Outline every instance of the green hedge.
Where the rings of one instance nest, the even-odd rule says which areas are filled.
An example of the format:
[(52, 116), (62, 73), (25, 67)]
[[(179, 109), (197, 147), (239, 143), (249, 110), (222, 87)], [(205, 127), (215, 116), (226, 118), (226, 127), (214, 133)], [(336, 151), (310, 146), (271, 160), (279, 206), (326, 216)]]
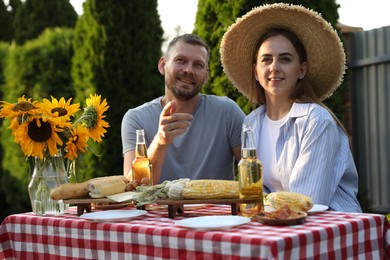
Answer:
[[(5, 64), (4, 69), (4, 83), (1, 87), (2, 100), (12, 103), (17, 101), (18, 97), (23, 95), (38, 100), (48, 98), (52, 95), (57, 98), (63, 97), (68, 98), (75, 94), (70, 73), (71, 67), (71, 58), (73, 54), (73, 29), (66, 29), (57, 28), (46, 30), (40, 37), (21, 46), (12, 45), (8, 50), (8, 55), (3, 55), (5, 47), (1, 44), (0, 53), (3, 58), (1, 64)], [(12, 213), (27, 211), (31, 210), (28, 196), (27, 187), (29, 181), (31, 177), (26, 159), (19, 146), (14, 143), (11, 131), (7, 128), (10, 122), (6, 119), (2, 124), (0, 131), (1, 131), (0, 141), (2, 149), (1, 166), (1, 177), (2, 203), (0, 211), (5, 215)]]

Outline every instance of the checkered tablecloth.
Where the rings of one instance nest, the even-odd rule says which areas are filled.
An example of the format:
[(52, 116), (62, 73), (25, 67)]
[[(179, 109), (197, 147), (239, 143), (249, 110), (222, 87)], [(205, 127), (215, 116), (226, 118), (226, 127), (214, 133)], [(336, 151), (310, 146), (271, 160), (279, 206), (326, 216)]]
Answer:
[[(254, 221), (227, 230), (209, 231), (199, 231), (176, 226), (175, 221), (183, 218), (213, 215), (230, 215), (230, 207), (223, 205), (209, 205), (203, 208), (188, 210), (172, 219), (168, 218), (167, 209), (148, 210), (148, 214), (123, 222), (95, 222), (82, 219), (77, 216), (76, 209), (72, 208), (63, 216), (37, 216), (32, 213), (9, 215), (0, 226), (0, 259), (158, 259), (321, 259), (390, 259), (390, 228), (385, 216), (374, 214), (356, 214), (336, 212), (322, 212), (308, 216), (304, 224), (291, 226), (267, 226)], [(128, 206), (129, 211), (135, 209)]]

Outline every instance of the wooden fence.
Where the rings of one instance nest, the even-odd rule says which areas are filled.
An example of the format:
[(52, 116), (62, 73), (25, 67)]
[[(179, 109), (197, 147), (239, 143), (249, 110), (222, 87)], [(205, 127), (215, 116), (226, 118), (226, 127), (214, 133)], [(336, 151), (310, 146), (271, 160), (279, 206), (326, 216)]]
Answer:
[(390, 212), (390, 26), (368, 31), (353, 32), (348, 35), (347, 47), (348, 49), (348, 79), (351, 96), (352, 128), (353, 151), (360, 178), (360, 184), (367, 193), (368, 198), (371, 203), (372, 210), (379, 213), (386, 213)]

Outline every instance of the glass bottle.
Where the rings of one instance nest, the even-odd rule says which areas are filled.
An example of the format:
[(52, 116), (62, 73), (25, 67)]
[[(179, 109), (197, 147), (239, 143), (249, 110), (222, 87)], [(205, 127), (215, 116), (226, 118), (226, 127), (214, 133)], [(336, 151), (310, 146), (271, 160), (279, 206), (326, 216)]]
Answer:
[(132, 163), (132, 181), (139, 181), (139, 185), (153, 185), (152, 165), (147, 155), (147, 150), (145, 141), (145, 137), (144, 130), (142, 129), (140, 130), (136, 130), (136, 140), (135, 157)]
[(263, 196), (263, 192), (262, 165), (258, 158), (253, 138), (253, 132), (250, 125), (246, 124), (243, 124), (242, 131), (242, 157), (238, 165), (239, 196), (240, 198), (240, 215), (248, 217), (252, 217), (260, 213), (264, 213)]

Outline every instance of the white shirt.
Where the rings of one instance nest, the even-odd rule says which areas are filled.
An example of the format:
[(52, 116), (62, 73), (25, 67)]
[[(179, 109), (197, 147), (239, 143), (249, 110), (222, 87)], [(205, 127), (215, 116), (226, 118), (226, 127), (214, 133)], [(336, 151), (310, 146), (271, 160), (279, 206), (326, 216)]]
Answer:
[[(300, 193), (310, 196), (316, 204), (328, 205), (331, 210), (350, 212), (361, 212), (361, 208), (356, 197), (358, 189), (358, 175), (350, 148), (348, 136), (336, 122), (326, 109), (316, 103), (294, 103), (290, 111), (287, 121), (281, 126), (275, 148), (278, 174), (282, 190)], [(251, 124), (254, 132), (254, 142), (258, 151), (263, 150), (261, 141), (262, 127), (266, 113), (265, 106), (261, 106), (253, 111), (244, 119), (244, 123)], [(263, 187), (266, 192), (277, 191), (269, 189), (266, 182)]]
[(279, 135), (280, 127), (285, 123), (288, 118), (288, 112), (284, 117), (278, 120), (271, 120), (266, 114), (261, 129), (260, 142), (261, 144), (258, 157), (262, 164), (263, 174), (263, 183), (271, 190), (283, 190), (277, 168), (276, 153), (276, 145), (277, 139)]

